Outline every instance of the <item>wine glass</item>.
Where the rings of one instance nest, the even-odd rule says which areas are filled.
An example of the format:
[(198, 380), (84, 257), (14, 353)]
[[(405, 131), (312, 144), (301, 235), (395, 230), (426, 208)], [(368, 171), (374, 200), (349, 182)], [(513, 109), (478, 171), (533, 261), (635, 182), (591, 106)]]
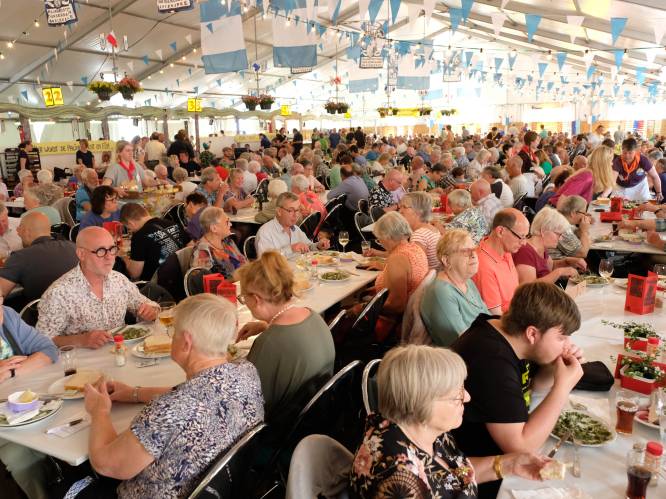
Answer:
[(175, 302), (166, 301), (161, 303), (160, 304), (160, 311), (158, 315), (158, 318), (160, 322), (165, 329), (168, 336), (172, 337), (172, 328), (174, 320), (174, 316), (173, 314), (175, 306)]
[(338, 241), (342, 248), (343, 253), (345, 252), (345, 248), (346, 246), (349, 242), (349, 233), (346, 231), (340, 231), (338, 237)]
[(599, 265), (598, 271), (600, 276), (608, 280), (612, 275), (614, 270), (613, 261), (610, 259), (601, 259)]

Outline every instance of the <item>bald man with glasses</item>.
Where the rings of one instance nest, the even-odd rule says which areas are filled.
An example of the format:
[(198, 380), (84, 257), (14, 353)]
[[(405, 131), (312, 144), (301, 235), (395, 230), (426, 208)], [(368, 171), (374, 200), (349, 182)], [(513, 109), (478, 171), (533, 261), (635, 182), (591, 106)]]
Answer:
[(36, 328), (51, 338), (57, 346), (72, 345), (88, 348), (98, 348), (113, 340), (109, 331), (124, 325), (124, 318), (127, 311), (132, 312), (139, 320), (155, 321), (160, 306), (142, 295), (136, 286), (123, 275), (113, 270), (118, 248), (109, 232), (99, 227), (89, 227), (80, 232), (76, 241), (76, 254), (80, 264), (59, 278), (46, 290), (38, 306), (39, 318)]

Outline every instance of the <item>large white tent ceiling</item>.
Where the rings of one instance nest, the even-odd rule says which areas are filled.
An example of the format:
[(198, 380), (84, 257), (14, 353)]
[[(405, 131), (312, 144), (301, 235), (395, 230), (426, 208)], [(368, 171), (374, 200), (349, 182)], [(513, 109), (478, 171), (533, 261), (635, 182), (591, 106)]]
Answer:
[[(48, 27), (45, 21), (43, 2), (35, 0), (2, 0), (0, 28), (0, 101), (42, 107), (40, 85), (60, 85), (67, 105), (97, 104), (94, 94), (87, 90), (84, 83), (100, 79), (113, 80), (113, 60), (110, 46), (102, 47), (100, 34), (114, 32), (120, 43), (116, 58), (118, 76), (126, 74), (139, 80), (145, 89), (131, 105), (169, 107), (182, 106), (186, 98), (198, 91), (206, 106), (225, 107), (240, 106), (240, 96), (257, 88), (256, 73), (250, 68), (243, 73), (205, 74), (201, 61), (199, 8), (168, 14), (159, 14), (154, 0), (82, 0), (76, 3), (78, 22), (70, 26)], [(546, 79), (586, 83), (586, 68), (592, 63), (608, 84), (634, 85), (637, 70), (643, 72), (646, 83), (659, 80), (666, 56), (662, 43), (666, 18), (666, 0), (526, 0), (522, 1), (480, 0), (473, 1), (468, 18), (452, 33), (450, 8), (461, 8), (461, 0), (436, 2), (431, 19), (427, 21), (422, 10), (424, 0), (403, 0), (394, 24), (390, 24), (389, 39), (394, 40), (432, 40), (435, 60), (444, 61), (454, 51), (474, 51), (475, 60), (483, 57), (487, 62), (516, 50), (519, 57), (512, 72), (504, 65), (505, 98), (516, 76), (535, 75), (537, 61), (549, 62)], [(386, 69), (382, 71), (378, 92), (348, 95), (345, 84), (358, 65), (345, 56), (351, 42), (335, 33), (318, 40), (317, 65), (310, 73), (292, 75), (289, 69), (273, 67), (271, 13), (262, 15), (252, 2), (243, 14), (243, 27), (249, 65), (259, 64), (258, 85), (262, 92), (270, 91), (280, 103), (290, 103), (303, 112), (320, 111), (325, 100), (335, 96), (335, 86), (330, 83), (337, 72), (343, 83), (339, 88), (339, 96), (359, 108), (371, 109), (388, 101), (385, 92)], [(359, 1), (342, 0), (336, 28), (343, 31), (359, 31), (363, 21), (359, 14)], [(419, 104), (422, 96), (411, 90), (396, 90), (392, 98), (393, 102)], [(625, 17), (629, 20), (616, 43), (611, 43), (610, 17)], [(530, 43), (526, 32), (526, 14), (538, 14), (543, 17)], [(316, 8), (316, 22), (331, 27), (329, 8), (325, 5)], [(442, 97), (433, 104), (449, 102), (454, 97), (439, 75)], [(493, 25), (493, 18), (499, 12), (507, 16), (497, 37)], [(560, 73), (555, 57), (556, 52), (567, 52), (566, 65)], [(626, 48), (620, 69), (616, 70), (615, 52)], [(387, 21), (389, 0), (380, 9), (378, 21)], [(572, 26), (570, 16), (584, 16), (580, 27)], [(113, 96), (112, 104), (125, 104), (119, 96)], [(125, 52), (122, 41), (125, 35), (129, 46)], [(175, 52), (169, 45), (176, 41)]]

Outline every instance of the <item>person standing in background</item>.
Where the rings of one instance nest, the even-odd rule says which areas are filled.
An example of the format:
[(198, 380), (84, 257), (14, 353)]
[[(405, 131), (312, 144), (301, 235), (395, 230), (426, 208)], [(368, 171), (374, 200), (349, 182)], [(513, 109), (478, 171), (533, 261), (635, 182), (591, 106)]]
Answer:
[(79, 142), (80, 146), (76, 153), (76, 163), (82, 165), (83, 165), (87, 168), (95, 168), (95, 159), (94, 155), (88, 148), (89, 144), (87, 139), (80, 139)]

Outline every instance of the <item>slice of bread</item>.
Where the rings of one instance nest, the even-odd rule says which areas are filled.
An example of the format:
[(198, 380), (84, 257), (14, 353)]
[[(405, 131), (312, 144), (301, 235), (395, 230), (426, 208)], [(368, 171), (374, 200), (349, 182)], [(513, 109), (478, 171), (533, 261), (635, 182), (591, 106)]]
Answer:
[(64, 388), (65, 391), (83, 391), (85, 385), (89, 383), (92, 384), (96, 383), (102, 376), (101, 372), (95, 371), (78, 371), (78, 372), (65, 381)]
[(566, 464), (556, 460), (554, 460), (547, 463), (540, 471), (540, 477), (544, 480), (564, 480), (566, 473)]
[(145, 353), (170, 353), (171, 349), (171, 344), (172, 340), (168, 335), (164, 334), (157, 334), (155, 335), (150, 335), (144, 340), (143, 349)]

